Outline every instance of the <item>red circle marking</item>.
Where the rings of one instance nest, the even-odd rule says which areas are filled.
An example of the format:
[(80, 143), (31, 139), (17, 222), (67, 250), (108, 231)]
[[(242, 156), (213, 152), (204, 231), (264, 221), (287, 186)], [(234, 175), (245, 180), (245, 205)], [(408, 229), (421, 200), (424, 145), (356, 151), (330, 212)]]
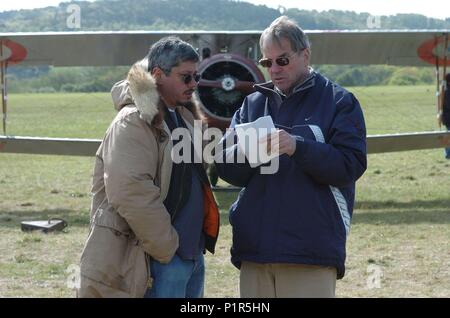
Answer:
[(27, 54), (27, 51), (25, 47), (18, 43), (8, 39), (0, 39), (0, 45), (1, 45), (5, 46), (11, 50), (11, 54), (5, 61), (9, 64), (17, 64), (19, 63), (26, 58)]
[(418, 56), (424, 61), (433, 65), (437, 64), (436, 63), (436, 59), (437, 57), (438, 64), (439, 66), (443, 66), (446, 62), (447, 66), (450, 65), (450, 55), (447, 59), (447, 61), (442, 57), (440, 57), (436, 56), (433, 52), (434, 50), (437, 46), (445, 41), (445, 36), (439, 36), (441, 37), (431, 39), (422, 43), (417, 50)]

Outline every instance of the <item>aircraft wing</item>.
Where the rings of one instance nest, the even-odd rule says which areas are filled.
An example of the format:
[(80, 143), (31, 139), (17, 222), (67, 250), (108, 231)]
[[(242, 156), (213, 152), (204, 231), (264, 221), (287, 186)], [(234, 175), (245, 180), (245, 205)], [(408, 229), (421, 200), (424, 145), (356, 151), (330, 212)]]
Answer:
[(175, 35), (199, 48), (209, 47), (214, 55), (222, 50), (229, 50), (242, 55), (247, 56), (248, 47), (257, 47), (260, 35), (259, 31), (229, 32), (208, 32), (198, 31), (194, 32), (170, 31), (157, 32), (131, 31), (129, 32), (62, 32), (40, 33), (0, 33), (0, 41), (12, 41), (25, 48), (27, 55), (19, 64), (24, 65), (36, 65), (40, 64), (58, 66), (101, 66), (130, 65), (145, 56), (151, 44), (165, 36)]
[[(145, 55), (150, 45), (162, 37), (169, 35), (176, 35), (199, 48), (207, 47), (211, 49), (212, 54), (223, 52), (236, 53), (256, 60), (260, 56), (258, 44), (261, 31), (164, 31), (160, 32), (136, 31), (126, 32), (63, 32), (19, 33), (0, 33), (0, 40), (3, 44), (3, 60), (17, 53), (17, 46), (22, 47), (27, 55), (19, 62), (23, 65), (35, 65), (44, 64), (58, 66), (97, 66), (130, 65)], [(443, 50), (443, 38), (450, 30), (419, 31), (322, 31), (306, 30), (312, 45), (312, 64), (378, 64), (424, 66), (435, 63), (435, 54)], [(19, 45), (11, 48), (11, 43)]]
[(429, 66), (435, 63), (435, 54), (443, 55), (444, 49), (443, 45), (445, 36), (450, 30), (444, 31), (420, 31), (377, 31), (311, 31), (308, 33), (312, 46), (312, 64), (382, 64), (404, 66)]

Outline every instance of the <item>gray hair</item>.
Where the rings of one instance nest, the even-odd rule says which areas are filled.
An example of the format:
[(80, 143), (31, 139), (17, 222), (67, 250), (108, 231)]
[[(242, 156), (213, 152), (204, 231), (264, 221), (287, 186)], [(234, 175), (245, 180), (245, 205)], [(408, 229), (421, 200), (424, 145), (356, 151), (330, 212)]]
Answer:
[(148, 71), (151, 72), (155, 67), (159, 67), (167, 75), (169, 75), (173, 67), (175, 67), (186, 61), (190, 61), (195, 63), (199, 61), (199, 55), (195, 49), (188, 43), (175, 36), (171, 36), (162, 38), (151, 46), (145, 60), (148, 60)]
[(294, 52), (298, 52), (306, 48), (310, 48), (310, 44), (309, 40), (307, 36), (303, 31), (296, 23), (296, 22), (290, 19), (286, 16), (281, 16), (272, 22), (262, 33), (260, 39), (260, 47), (262, 48), (265, 40), (268, 38), (276, 41), (280, 46), (280, 40), (284, 38), (290, 41), (291, 47)]

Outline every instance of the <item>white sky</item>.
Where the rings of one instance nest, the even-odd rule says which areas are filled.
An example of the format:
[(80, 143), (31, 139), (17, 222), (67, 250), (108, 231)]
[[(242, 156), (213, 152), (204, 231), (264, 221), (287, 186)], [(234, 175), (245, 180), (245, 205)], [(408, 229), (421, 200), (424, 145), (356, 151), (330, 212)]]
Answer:
[(360, 12), (367, 12), (374, 15), (394, 15), (398, 13), (416, 13), (431, 17), (443, 19), (450, 16), (450, 6), (448, 0), (340, 0), (338, 1), (332, 0), (261, 0), (241, 0), (255, 4), (263, 4), (273, 8), (278, 8), (280, 5), (286, 8), (299, 8), (297, 9), (324, 11), (331, 9)]
[[(332, 0), (256, 0), (238, 0), (258, 4), (263, 4), (277, 9), (280, 5), (286, 8), (296, 8), (308, 10), (314, 10), (322, 11), (331, 9), (355, 11), (356, 12), (368, 12), (374, 15), (394, 15), (397, 13), (414, 13), (421, 14), (426, 16), (444, 19), (450, 16), (450, 6), (447, 0), (340, 0), (338, 1)], [(8, 1), (2, 0), (0, 6), (0, 11), (27, 9), (58, 5), (61, 2), (68, 2), (59, 0), (12, 0)]]
[(13, 10), (28, 9), (38, 8), (50, 6), (57, 6), (59, 3), (64, 2), (70, 2), (70, 0), (36, 0), (38, 1), (32, 0), (2, 0), (0, 4), (0, 12), (5, 11)]

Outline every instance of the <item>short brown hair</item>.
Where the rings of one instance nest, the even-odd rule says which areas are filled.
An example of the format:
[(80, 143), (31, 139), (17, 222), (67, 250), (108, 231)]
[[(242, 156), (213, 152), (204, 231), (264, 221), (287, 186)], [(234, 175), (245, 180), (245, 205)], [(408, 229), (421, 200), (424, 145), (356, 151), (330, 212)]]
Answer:
[(296, 23), (296, 22), (290, 19), (286, 16), (281, 16), (272, 22), (262, 33), (260, 39), (260, 47), (262, 48), (265, 40), (269, 37), (274, 40), (280, 45), (280, 39), (283, 38), (290, 40), (291, 47), (294, 52), (298, 52), (306, 48), (310, 48), (310, 43), (308, 37), (303, 31)]

